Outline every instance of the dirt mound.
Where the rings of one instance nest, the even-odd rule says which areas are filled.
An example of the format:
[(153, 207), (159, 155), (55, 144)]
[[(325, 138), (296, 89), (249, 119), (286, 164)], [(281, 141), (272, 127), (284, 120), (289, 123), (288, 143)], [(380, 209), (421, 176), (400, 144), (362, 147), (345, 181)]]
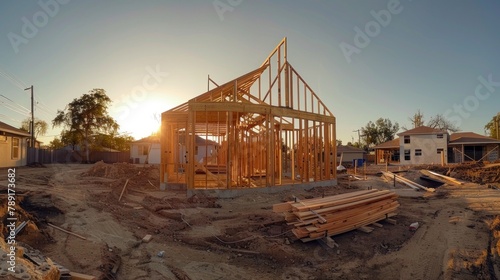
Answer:
[(475, 163), (468, 163), (456, 165), (441, 166), (437, 165), (423, 166), (416, 167), (416, 169), (425, 169), (466, 181), (481, 184), (485, 184), (500, 183), (500, 165), (485, 166), (483, 162), (477, 162)]
[(100, 177), (117, 179), (119, 178), (128, 177), (136, 173), (136, 166), (128, 163), (121, 163), (107, 164), (102, 161), (98, 161), (90, 169), (82, 173), (82, 176)]
[(158, 166), (151, 165), (139, 166), (127, 163), (121, 163), (107, 164), (102, 161), (96, 163), (89, 169), (81, 174), (81, 176), (87, 177), (99, 177), (113, 179), (120, 179), (111, 183), (111, 187), (120, 192), (128, 179), (127, 188), (151, 189), (150, 190), (159, 188), (160, 172)]

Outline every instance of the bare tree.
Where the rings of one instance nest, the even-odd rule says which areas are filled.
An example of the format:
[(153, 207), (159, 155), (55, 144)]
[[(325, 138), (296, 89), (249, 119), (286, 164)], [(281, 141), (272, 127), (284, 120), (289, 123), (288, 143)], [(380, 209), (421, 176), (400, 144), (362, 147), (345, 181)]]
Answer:
[[(427, 122), (426, 126), (437, 129), (442, 130), (446, 130), (450, 132), (456, 132), (460, 130), (455, 124), (447, 119), (441, 114), (438, 114), (433, 117)], [(408, 118), (408, 119), (412, 124), (412, 128), (416, 128), (425, 125), (423, 112), (422, 114), (420, 110), (420, 108), (413, 116)], [(404, 126), (401, 128), (404, 130), (408, 130), (408, 128)]]
[(409, 118), (413, 126), (413, 128), (416, 128), (424, 125), (424, 119), (423, 112), (422, 114), (419, 108), (418, 110), (414, 115), (413, 117)]
[(437, 129), (441, 130), (445, 130), (451, 132), (456, 132), (461, 130), (452, 122), (448, 120), (441, 114), (437, 114), (437, 115), (433, 117), (428, 121), (427, 126)]

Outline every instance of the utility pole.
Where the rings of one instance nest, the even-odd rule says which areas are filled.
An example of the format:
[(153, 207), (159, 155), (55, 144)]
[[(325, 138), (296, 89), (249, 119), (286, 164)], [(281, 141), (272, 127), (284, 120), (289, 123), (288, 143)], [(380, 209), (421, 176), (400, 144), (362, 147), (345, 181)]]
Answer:
[[(34, 130), (34, 125), (35, 127), (34, 120), (34, 101), (33, 84), (31, 87), (24, 89), (26, 90), (30, 89), (31, 93), (31, 123), (30, 127), (31, 139), (30, 147), (33, 148), (35, 147)], [(32, 162), (28, 162), (29, 165)]]
[(360, 129), (352, 131), (355, 132), (359, 133), (358, 134), (358, 145), (361, 146), (360, 137), (361, 137), (360, 133)]
[(499, 128), (500, 116), (500, 112), (498, 113), (497, 114), (495, 118), (496, 128), (496, 139), (500, 139), (499, 136)]

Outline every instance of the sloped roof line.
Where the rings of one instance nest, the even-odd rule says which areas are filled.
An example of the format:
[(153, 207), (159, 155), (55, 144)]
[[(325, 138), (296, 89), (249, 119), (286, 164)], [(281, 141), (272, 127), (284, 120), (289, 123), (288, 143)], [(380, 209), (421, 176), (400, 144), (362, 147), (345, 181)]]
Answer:
[[(221, 97), (226, 97), (228, 93), (232, 93), (234, 86), (235, 82), (237, 84), (238, 91), (249, 82), (253, 83), (260, 77), (262, 73), (267, 67), (264, 65), (241, 76), (223, 84), (217, 87), (198, 96), (191, 99), (190, 101), (195, 101), (199, 102), (208, 101), (213, 101), (214, 94), (221, 93)], [(178, 106), (167, 111), (168, 112), (176, 111), (183, 110), (181, 111), (187, 110), (188, 101)], [(214, 101), (220, 101), (219, 99)], [(225, 90), (227, 92), (224, 94)]]
[(374, 149), (391, 148), (399, 148), (399, 146), (400, 138), (395, 138), (395, 139), (382, 143), (374, 147)]
[(407, 130), (401, 133), (397, 134), (399, 136), (403, 135), (422, 134), (443, 134), (447, 133), (447, 131), (433, 128), (432, 127), (424, 126), (420, 126), (409, 130)]
[(496, 143), (500, 143), (500, 140), (498, 140), (494, 138), (482, 135), (472, 132), (459, 132), (451, 134), (449, 144), (453, 145), (454, 144), (464, 144), (468, 143), (469, 144), (490, 143), (494, 144)]
[(2, 122), (0, 122), (0, 132), (5, 132), (18, 135), (25, 136), (31, 136), (30, 133), (29, 133), (25, 131), (14, 127)]
[(145, 137), (135, 141), (131, 142), (132, 143), (160, 143), (160, 139), (159, 136), (155, 136), (151, 135), (146, 137)]
[(360, 153), (358, 152), (366, 153), (366, 151), (362, 149), (356, 147), (345, 145), (339, 145), (341, 146), (337, 146), (337, 153), (341, 152), (348, 153)]

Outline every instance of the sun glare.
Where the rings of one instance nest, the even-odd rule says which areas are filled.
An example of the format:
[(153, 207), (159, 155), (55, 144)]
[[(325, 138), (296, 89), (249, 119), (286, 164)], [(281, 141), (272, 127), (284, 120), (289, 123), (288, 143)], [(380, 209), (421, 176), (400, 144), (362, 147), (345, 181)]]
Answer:
[(161, 113), (165, 111), (169, 108), (167, 102), (166, 102), (157, 98), (150, 98), (144, 101), (131, 104), (119, 104), (115, 108), (113, 106), (112, 115), (120, 126), (120, 133), (129, 135), (133, 137), (137, 140), (148, 136), (158, 131), (161, 124)]

